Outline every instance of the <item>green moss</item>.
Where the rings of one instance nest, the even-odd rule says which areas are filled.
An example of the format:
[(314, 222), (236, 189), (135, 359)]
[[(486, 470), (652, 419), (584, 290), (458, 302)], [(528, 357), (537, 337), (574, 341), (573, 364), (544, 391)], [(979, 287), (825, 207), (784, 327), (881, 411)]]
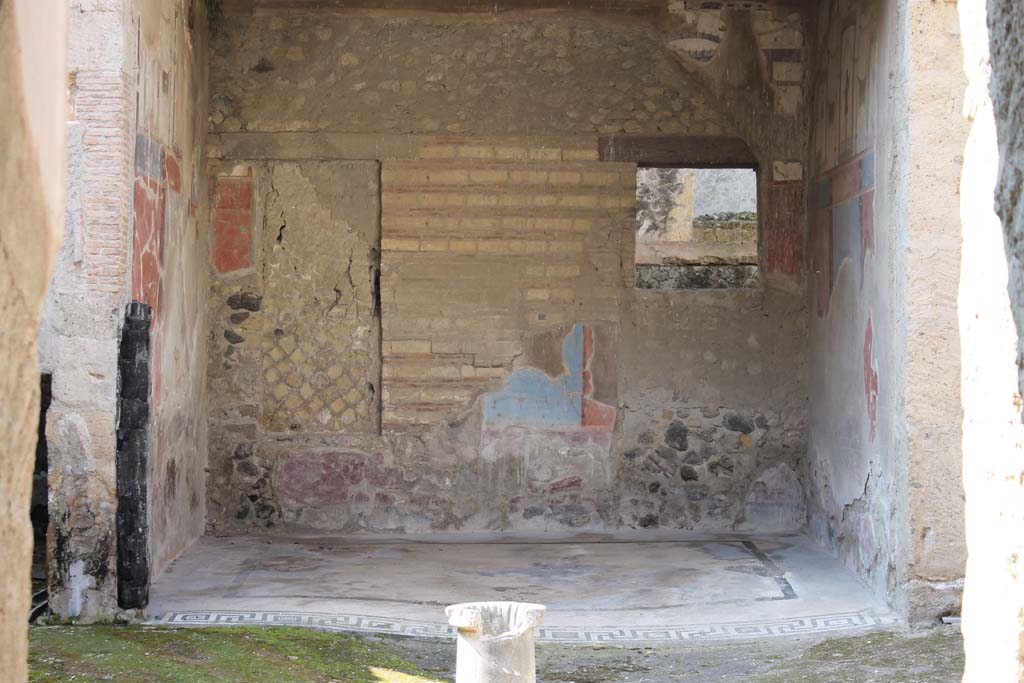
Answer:
[(861, 683), (865, 681), (886, 681), (890, 683), (959, 683), (963, 665), (962, 641), (956, 630), (936, 629), (920, 635), (904, 635), (883, 632), (828, 640), (809, 648), (802, 656), (779, 665), (766, 673), (751, 679), (751, 683), (789, 683), (796, 680), (811, 683)]
[(134, 683), (189, 683), (201, 681), (216, 681), (220, 683), (331, 683), (425, 683), (435, 680), (417, 666), (401, 657), (385, 644), (352, 636), (289, 627), (173, 629), (155, 627), (105, 626), (79, 626), (31, 627), (30, 632), (30, 683), (62, 681), (130, 681)]

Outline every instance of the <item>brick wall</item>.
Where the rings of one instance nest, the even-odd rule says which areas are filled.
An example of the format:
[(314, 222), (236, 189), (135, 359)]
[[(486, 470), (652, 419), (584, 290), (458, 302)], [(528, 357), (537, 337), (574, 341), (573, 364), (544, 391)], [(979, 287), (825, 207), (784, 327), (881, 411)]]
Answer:
[(130, 157), (132, 146), (130, 127), (129, 99), (130, 85), (126, 75), (118, 71), (100, 68), (75, 71), (73, 83), (74, 109), (77, 120), (85, 127), (82, 155), (84, 171), (90, 179), (81, 202), (82, 220), (87, 229), (79, 238), (84, 244), (84, 279), (91, 291), (115, 293), (123, 293), (128, 269), (128, 225)]
[[(632, 164), (598, 163), (594, 149), (512, 146), (476, 140), (424, 150), (425, 160), (384, 162), (382, 169), (382, 299), (384, 359), (384, 425), (431, 424), (473, 397), (482, 381), (503, 376), (523, 350), (522, 339), (528, 330), (584, 320), (614, 320), (617, 316), (619, 286), (623, 277), (623, 246), (634, 222), (635, 168)], [(590, 155), (591, 161), (572, 161)]]

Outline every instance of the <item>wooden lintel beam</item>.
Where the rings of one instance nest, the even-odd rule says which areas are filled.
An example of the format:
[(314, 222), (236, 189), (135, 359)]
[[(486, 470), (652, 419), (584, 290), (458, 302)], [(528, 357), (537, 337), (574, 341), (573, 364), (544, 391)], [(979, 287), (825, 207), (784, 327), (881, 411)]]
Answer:
[(757, 167), (757, 159), (742, 139), (728, 136), (667, 136), (617, 135), (599, 137), (599, 158), (604, 161), (634, 162), (644, 166), (735, 167)]

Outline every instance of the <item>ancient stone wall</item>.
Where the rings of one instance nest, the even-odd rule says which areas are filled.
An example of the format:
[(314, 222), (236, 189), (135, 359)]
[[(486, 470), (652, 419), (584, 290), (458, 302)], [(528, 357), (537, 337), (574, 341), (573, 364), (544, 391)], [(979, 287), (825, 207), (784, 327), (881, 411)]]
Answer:
[[(960, 138), (947, 134), (961, 125), (950, 114), (961, 95), (955, 64), (959, 51), (948, 14), (952, 5), (878, 1), (866, 3), (838, 0), (821, 5), (818, 16), (809, 189), (809, 246), (811, 271), (810, 432), (811, 529), (881, 594), (919, 621), (957, 609), (965, 553), (960, 506), (960, 410), (958, 385), (959, 349), (955, 324), (959, 235), (954, 206)], [(949, 49), (933, 50), (929, 42), (939, 41)]]
[(708, 107), (704, 94), (682, 86), (679, 67), (644, 25), (615, 19), (571, 21), (560, 17), (507, 18), (416, 15), (367, 16), (285, 12), (225, 17), (210, 66), (216, 89), (212, 102), (212, 132), (262, 131), (375, 133), (539, 136), (616, 134), (620, 133), (721, 134), (724, 126)]
[[(279, 11), (228, 14), (215, 38), (211, 67), (211, 165), (214, 199), (209, 365), (210, 435), (209, 527), (214, 531), (255, 530), (281, 525), (334, 530), (528, 529), (640, 527), (797, 529), (805, 519), (799, 462), (806, 440), (802, 274), (802, 144), (765, 139), (783, 129), (801, 136), (802, 21), (796, 14), (766, 10), (734, 12), (730, 8), (686, 11), (664, 28), (628, 19), (565, 14), (488, 16)], [(748, 136), (766, 172), (761, 186), (763, 262), (771, 286), (756, 290), (634, 293), (635, 159), (604, 156), (602, 136)], [(747, 79), (762, 81), (759, 125), (722, 115), (714, 85), (725, 60), (743, 63)], [(700, 50), (684, 41), (713, 23), (717, 44)]]
[(148, 530), (153, 573), (157, 573), (202, 531), (205, 469), (205, 335), (208, 241), (196, 222), (205, 212), (205, 4), (200, 2), (108, 0), (74, 4), (68, 70), (73, 113), (68, 128), (68, 203), (63, 248), (51, 288), (42, 331), (41, 369), (53, 374), (53, 403), (46, 419), (50, 458), (51, 522), (49, 539), (50, 605), (59, 615), (87, 620), (108, 618), (118, 611), (115, 589), (118, 395), (118, 346), (127, 303), (134, 300), (152, 307), (148, 446), (144, 455), (148, 481)]
[(0, 667), (6, 681), (25, 682), (28, 647), (26, 627), (32, 591), (29, 576), (32, 552), (32, 535), (29, 511), (39, 406), (37, 348), (36, 337), (48, 278), (56, 257), (62, 212), (63, 134), (66, 106), (64, 83), (66, 4), (56, 1), (9, 0), (0, 4), (0, 90), (5, 94), (0, 103), (0, 208), (5, 218), (0, 228), (0, 318), (4, 323), (0, 335), (0, 350), (4, 360), (0, 368), (0, 437), (4, 445), (0, 458), (0, 576), (0, 637), (5, 645), (0, 651)]

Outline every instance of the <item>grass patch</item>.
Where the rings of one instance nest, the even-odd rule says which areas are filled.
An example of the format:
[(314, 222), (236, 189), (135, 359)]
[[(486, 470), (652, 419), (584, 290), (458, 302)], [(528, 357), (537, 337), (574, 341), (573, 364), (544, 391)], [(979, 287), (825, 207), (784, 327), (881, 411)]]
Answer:
[(29, 681), (33, 683), (112, 681), (136, 683), (192, 683), (211, 681), (222, 683), (436, 683), (438, 679), (397, 654), (385, 644), (352, 636), (292, 627), (255, 627), (180, 629), (140, 626), (99, 625), (95, 626), (35, 626), (30, 628)]

